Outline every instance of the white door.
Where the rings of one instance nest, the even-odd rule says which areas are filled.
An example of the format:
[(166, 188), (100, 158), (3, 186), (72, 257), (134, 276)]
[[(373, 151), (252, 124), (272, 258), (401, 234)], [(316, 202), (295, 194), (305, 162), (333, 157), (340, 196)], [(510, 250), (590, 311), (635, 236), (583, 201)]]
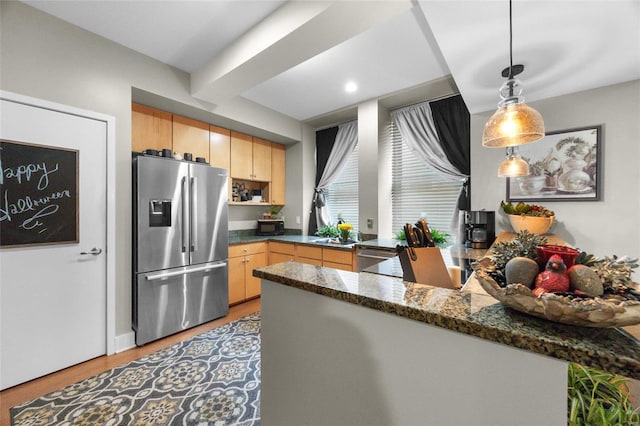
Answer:
[[(106, 244), (106, 182), (107, 124), (102, 121), (76, 115), (4, 100), (0, 104), (0, 138), (7, 140), (78, 150), (79, 243), (44, 245), (14, 248), (0, 247), (0, 390), (67, 367), (106, 353)], [(5, 194), (0, 195), (0, 208), (7, 208)], [(83, 254), (95, 248), (95, 254)], [(6, 177), (12, 171), (2, 170)]]

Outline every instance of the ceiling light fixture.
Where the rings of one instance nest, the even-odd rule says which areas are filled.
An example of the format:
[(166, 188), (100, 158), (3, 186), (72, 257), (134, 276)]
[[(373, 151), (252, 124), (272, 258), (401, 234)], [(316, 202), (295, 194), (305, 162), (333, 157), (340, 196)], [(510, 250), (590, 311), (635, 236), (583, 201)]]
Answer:
[(498, 171), (498, 177), (514, 177), (527, 176), (530, 174), (529, 167), (528, 163), (518, 155), (517, 151), (517, 147), (513, 146), (511, 147), (507, 147), (507, 157), (500, 165)]
[[(500, 89), (501, 100), (498, 105), (498, 109), (489, 119), (485, 125), (482, 144), (486, 147), (511, 147), (530, 143), (538, 140), (545, 136), (544, 124), (541, 114), (524, 103), (524, 99), (521, 95), (522, 91), (522, 83), (514, 77), (524, 71), (524, 65), (518, 64), (513, 66), (513, 41), (512, 18), (512, 1), (509, 0), (509, 16), (510, 62), (509, 67), (502, 70), (502, 76), (507, 78)], [(514, 175), (501, 175), (502, 171), (515, 170), (519, 173), (523, 172), (523, 167), (508, 167), (507, 162), (512, 166), (517, 157), (521, 162), (525, 162), (513, 150), (507, 152), (508, 158), (500, 165), (499, 176), (516, 176)]]
[(352, 81), (350, 81), (346, 83), (345, 87), (345, 91), (349, 93), (353, 93), (353, 92), (357, 91), (358, 87), (356, 83)]

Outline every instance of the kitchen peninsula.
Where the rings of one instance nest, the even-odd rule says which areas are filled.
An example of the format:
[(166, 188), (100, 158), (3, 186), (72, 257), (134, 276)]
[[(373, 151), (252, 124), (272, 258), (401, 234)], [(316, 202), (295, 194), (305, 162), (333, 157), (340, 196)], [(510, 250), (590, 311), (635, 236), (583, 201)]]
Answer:
[(459, 291), (405, 282), (398, 278), (367, 273), (355, 273), (288, 262), (254, 270), (254, 276), (262, 278), (262, 424), (506, 424), (566, 424), (567, 364), (571, 361), (638, 379), (640, 375), (640, 342), (620, 329), (596, 329), (563, 325), (521, 314), (507, 308), (469, 282)]

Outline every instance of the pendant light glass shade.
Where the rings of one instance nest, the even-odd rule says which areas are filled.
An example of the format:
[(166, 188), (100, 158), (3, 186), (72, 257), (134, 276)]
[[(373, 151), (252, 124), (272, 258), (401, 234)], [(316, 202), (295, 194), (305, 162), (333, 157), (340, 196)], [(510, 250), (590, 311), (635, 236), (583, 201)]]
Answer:
[(486, 147), (504, 147), (521, 145), (536, 141), (544, 137), (545, 133), (543, 118), (539, 112), (524, 103), (524, 98), (520, 95), (522, 90), (520, 81), (512, 78), (506, 81), (501, 88), (500, 93), (502, 99), (498, 105), (498, 109), (490, 118), (485, 125), (482, 144)]
[(499, 166), (498, 173), (498, 177), (514, 177), (527, 176), (530, 174), (529, 167), (528, 163), (518, 155), (517, 151), (515, 147), (508, 147), (507, 150), (507, 157)]

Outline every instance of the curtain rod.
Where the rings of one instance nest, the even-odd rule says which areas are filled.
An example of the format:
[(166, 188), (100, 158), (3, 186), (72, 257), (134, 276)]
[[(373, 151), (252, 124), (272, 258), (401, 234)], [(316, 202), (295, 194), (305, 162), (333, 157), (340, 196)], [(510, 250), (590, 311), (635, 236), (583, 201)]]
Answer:
[(458, 92), (451, 92), (453, 93), (446, 94), (435, 98), (422, 101), (411, 104), (406, 105), (391, 109), (389, 111), (393, 111), (405, 108), (423, 104), (426, 103), (434, 102), (449, 98), (460, 95), (460, 93)]
[[(389, 111), (393, 111), (425, 103), (433, 102), (441, 100), (460, 95), (460, 92), (452, 92), (435, 98), (422, 101), (411, 104), (406, 105), (391, 109)], [(319, 131), (334, 127), (336, 127), (353, 121), (357, 121), (357, 117), (356, 119), (351, 119), (346, 121), (328, 125), (315, 129), (315, 131)]]
[(319, 128), (315, 129), (315, 131), (319, 131), (334, 127), (338, 127), (338, 126), (352, 122), (357, 122), (357, 118), (355, 119), (351, 119), (346, 121), (333, 124), (324, 126)]

